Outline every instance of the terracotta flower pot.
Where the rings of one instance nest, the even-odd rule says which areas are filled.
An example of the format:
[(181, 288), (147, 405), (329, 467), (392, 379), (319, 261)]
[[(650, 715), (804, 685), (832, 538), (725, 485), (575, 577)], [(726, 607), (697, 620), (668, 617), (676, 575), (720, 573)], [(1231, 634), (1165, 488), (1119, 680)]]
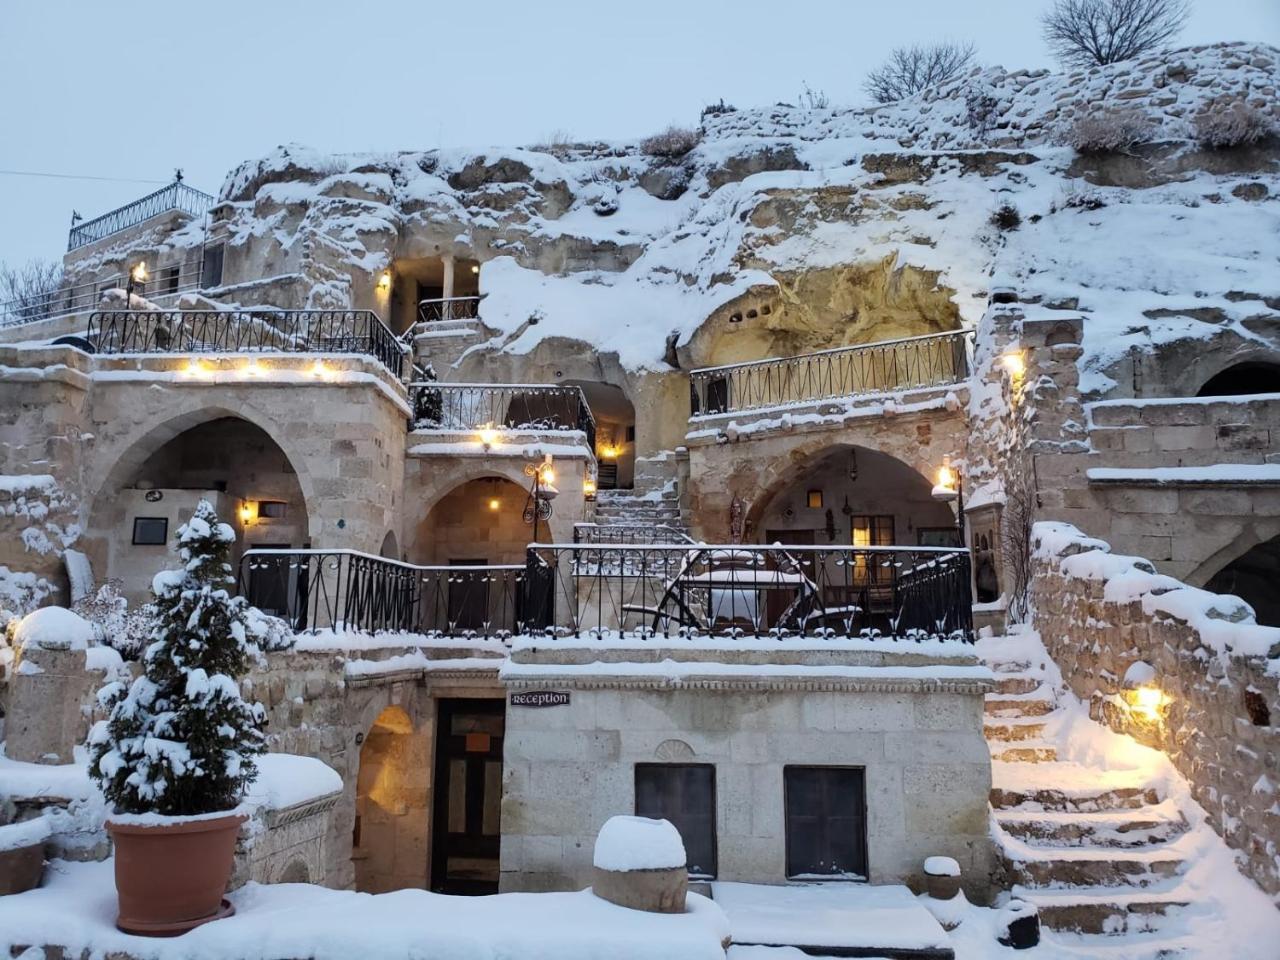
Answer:
[(146, 825), (108, 820), (107, 825), (115, 846), (115, 875), (119, 905), (117, 928), (129, 933), (154, 936), (174, 936), (209, 921), (231, 915), (235, 909), (222, 898), (231, 872), (239, 828), (246, 818), (242, 813), (218, 817)]

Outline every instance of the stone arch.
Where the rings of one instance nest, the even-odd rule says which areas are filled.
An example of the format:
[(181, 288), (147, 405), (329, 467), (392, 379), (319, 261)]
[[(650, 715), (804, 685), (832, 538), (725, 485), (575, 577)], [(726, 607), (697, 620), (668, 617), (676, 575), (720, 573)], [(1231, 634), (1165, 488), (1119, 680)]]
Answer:
[(522, 472), (522, 463), (507, 469), (469, 470), (459, 476), (451, 475), (449, 487), (433, 499), (409, 532), (408, 546), (410, 562), (429, 565), (444, 565), (453, 560), (482, 560), (488, 563), (522, 563), (527, 545), (532, 539), (532, 527), (524, 522), (523, 515), (528, 496), (528, 483)]
[(1280, 597), (1275, 588), (1280, 579), (1280, 534), (1266, 539), (1250, 537), (1243, 549), (1238, 549), (1229, 561), (1217, 565), (1216, 571), (1205, 579), (1204, 588), (1212, 592), (1238, 596), (1253, 607), (1258, 623), (1267, 626), (1280, 626)]
[(427, 885), (427, 832), (430, 774), (430, 733), (418, 728), (403, 705), (387, 704), (378, 711), (360, 745), (356, 781), (355, 816), (352, 833), (352, 853), (356, 891), (379, 892)]
[(637, 412), (628, 390), (623, 386), (610, 382), (579, 379), (563, 380), (565, 386), (576, 386), (582, 390), (596, 423), (595, 453), (598, 465), (598, 489), (631, 489), (634, 485), (636, 450)]
[(1222, 397), (1269, 393), (1280, 393), (1280, 363), (1272, 359), (1256, 359), (1232, 363), (1217, 372), (1206, 380), (1196, 393), (1198, 397)]
[(394, 531), (388, 530), (379, 549), (379, 556), (390, 559), (401, 560), (399, 549), (398, 541)]
[(277, 883), (311, 883), (310, 869), (304, 860), (300, 858), (294, 858), (287, 865), (276, 880)]
[[(176, 528), (201, 494), (206, 495), (238, 534), (232, 562), (246, 546), (257, 544), (303, 546), (310, 542), (315, 503), (309, 476), (297, 468), (302, 459), (256, 420), (228, 407), (199, 405), (187, 410), (154, 417), (112, 444), (97, 451), (90, 478), (102, 478), (92, 487), (85, 512), (85, 547), (99, 575), (122, 579), (123, 592), (134, 603), (148, 597), (151, 575), (173, 562), (169, 553)], [(234, 449), (237, 442), (259, 450), (263, 459), (249, 471), (242, 485), (229, 484), (236, 474), (213, 461), (193, 466), (191, 461), (211, 444), (220, 449)], [(145, 546), (129, 526), (129, 516), (156, 518), (158, 544)], [(275, 609), (269, 597), (263, 596), (264, 609)], [(263, 503), (284, 504), (269, 513)]]

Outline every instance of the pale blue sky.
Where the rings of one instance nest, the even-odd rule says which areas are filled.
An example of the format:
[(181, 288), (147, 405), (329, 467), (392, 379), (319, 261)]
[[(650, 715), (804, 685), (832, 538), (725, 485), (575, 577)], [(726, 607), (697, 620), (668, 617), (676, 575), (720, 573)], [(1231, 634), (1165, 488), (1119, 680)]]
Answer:
[[(653, 0), (625, 5), (594, 0), (491, 0), (487, 3), (391, 0), (357, 3), (328, 0), (221, 0), (199, 4), (160, 0), (1, 0), (0, 22), (0, 169), (165, 181), (182, 165), (191, 184), (215, 193), (230, 166), (292, 140), (335, 151), (427, 148), (432, 146), (530, 143), (560, 129), (582, 138), (642, 137), (672, 122), (695, 124), (702, 105), (722, 98), (741, 107), (796, 99), (803, 83), (825, 91), (836, 104), (862, 102), (861, 77), (895, 45), (951, 38), (975, 42), (980, 61), (1014, 67), (1051, 66), (1037, 20), (1048, 0), (924, 0), (891, 4), (833, 0)], [(72, 208), (90, 218), (155, 189), (157, 185), (0, 175), (0, 261), (61, 256)], [(1194, 0), (1196, 13), (1181, 39), (1185, 44), (1241, 38), (1280, 43), (1280, 0)]]

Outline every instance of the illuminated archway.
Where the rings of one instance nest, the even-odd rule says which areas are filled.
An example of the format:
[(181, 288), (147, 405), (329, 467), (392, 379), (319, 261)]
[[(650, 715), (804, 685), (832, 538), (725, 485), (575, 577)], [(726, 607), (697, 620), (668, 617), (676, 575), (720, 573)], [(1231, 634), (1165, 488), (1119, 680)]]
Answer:
[(614, 384), (583, 380), (566, 380), (565, 386), (577, 386), (582, 390), (596, 424), (595, 454), (598, 462), (598, 489), (631, 489), (634, 485), (636, 447), (635, 442), (636, 432), (635, 407), (622, 388)]
[(357, 778), (355, 821), (351, 840), (356, 890), (375, 893), (426, 885), (430, 738), (417, 730), (405, 709), (395, 705), (386, 707), (372, 724), (361, 745)]

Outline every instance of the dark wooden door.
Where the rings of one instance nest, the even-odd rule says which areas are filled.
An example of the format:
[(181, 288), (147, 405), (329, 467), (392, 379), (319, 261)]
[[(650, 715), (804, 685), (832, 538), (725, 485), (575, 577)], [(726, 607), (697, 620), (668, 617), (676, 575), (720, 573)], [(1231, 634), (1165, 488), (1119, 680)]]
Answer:
[[(480, 630), (488, 616), (489, 598), (489, 581), (487, 576), (477, 572), (460, 572), (450, 576), (448, 587), (448, 620), (456, 629), (469, 630)], [(473, 559), (450, 559), (450, 567), (487, 566), (487, 558)]]
[(469, 895), (493, 894), (498, 891), (502, 776), (502, 748), (505, 725), (505, 702), (501, 700), (458, 700), (439, 700), (437, 724), (431, 848), (431, 889), (438, 893)]
[(822, 877), (833, 879), (865, 880), (868, 875), (866, 825), (865, 772), (863, 768), (847, 767), (789, 766), (784, 768), (787, 876), (792, 879)]

